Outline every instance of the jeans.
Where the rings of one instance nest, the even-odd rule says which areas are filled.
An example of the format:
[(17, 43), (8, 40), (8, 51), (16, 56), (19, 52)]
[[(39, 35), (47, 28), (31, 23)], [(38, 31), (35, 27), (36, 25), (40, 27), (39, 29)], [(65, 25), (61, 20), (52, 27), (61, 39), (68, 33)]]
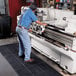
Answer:
[(29, 60), (30, 59), (31, 49), (31, 45), (30, 38), (28, 34), (28, 30), (27, 30), (23, 28), (21, 28), (17, 26), (16, 29), (17, 35), (18, 33), (19, 43), (19, 51), (18, 55), (21, 56), (24, 54), (25, 56), (24, 61)]

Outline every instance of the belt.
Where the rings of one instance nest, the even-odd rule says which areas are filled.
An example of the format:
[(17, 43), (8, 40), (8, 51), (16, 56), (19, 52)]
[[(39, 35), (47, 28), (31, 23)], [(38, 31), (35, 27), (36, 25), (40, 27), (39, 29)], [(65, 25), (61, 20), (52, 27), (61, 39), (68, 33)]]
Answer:
[(26, 29), (26, 30), (28, 29), (22, 26), (17, 26), (20, 28)]

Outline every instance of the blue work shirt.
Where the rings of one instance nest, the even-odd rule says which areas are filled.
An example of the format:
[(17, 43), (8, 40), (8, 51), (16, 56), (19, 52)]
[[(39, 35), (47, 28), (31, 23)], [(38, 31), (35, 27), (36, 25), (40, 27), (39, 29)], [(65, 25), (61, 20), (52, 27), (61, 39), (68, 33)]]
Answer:
[(37, 21), (38, 19), (32, 10), (29, 8), (29, 9), (25, 11), (22, 17), (20, 25), (23, 26), (28, 29), (30, 28), (30, 24), (33, 22)]

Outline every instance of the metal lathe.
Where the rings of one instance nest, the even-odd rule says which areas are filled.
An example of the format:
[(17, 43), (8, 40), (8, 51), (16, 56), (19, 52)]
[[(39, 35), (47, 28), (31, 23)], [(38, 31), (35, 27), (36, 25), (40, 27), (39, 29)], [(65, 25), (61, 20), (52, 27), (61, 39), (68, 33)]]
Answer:
[[(30, 33), (29, 34), (31, 39), (31, 43), (32, 47), (36, 49), (39, 52), (49, 58), (54, 61), (67, 71), (71, 73), (76, 73), (76, 38), (75, 34), (76, 30), (76, 15), (73, 14), (73, 11), (61, 10), (56, 9), (52, 8), (38, 8), (38, 11), (37, 16), (39, 19), (40, 20), (43, 22), (48, 24), (47, 26), (43, 26), (38, 24), (34, 22), (31, 25), (32, 32)], [(25, 8), (26, 10), (26, 7), (22, 7), (21, 12), (22, 10), (22, 14)], [(18, 15), (17, 19), (19, 20), (20, 15), (19, 17)]]

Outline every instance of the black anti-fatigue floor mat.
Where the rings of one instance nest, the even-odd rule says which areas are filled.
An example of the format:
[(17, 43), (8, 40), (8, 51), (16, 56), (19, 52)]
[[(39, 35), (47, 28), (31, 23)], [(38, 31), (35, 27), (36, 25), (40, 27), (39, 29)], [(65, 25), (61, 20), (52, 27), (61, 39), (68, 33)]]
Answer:
[(18, 44), (9, 44), (11, 45), (0, 46), (0, 51), (2, 54), (4, 56), (14, 69), (19, 75), (20, 76), (63, 76), (61, 75), (56, 71), (52, 68), (50, 67), (44, 62), (33, 54), (32, 53), (32, 57), (36, 60), (36, 63), (32, 64), (28, 64), (24, 63), (23, 59), (19, 58), (17, 52), (18, 54)]

